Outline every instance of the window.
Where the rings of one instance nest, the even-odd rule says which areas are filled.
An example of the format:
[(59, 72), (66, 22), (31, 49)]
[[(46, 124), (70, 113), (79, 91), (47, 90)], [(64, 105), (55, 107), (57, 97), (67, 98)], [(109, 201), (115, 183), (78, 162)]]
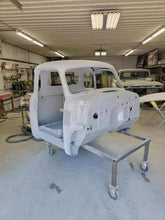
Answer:
[(61, 84), (61, 82), (58, 72), (51, 72), (50, 75), (49, 82), (49, 86), (60, 86)]
[(40, 91), (41, 87), (41, 76), (39, 75), (38, 87), (38, 91)]
[(101, 70), (97, 70), (95, 73), (96, 77), (96, 87), (99, 88), (105, 88), (109, 87), (107, 88), (112, 88), (112, 84), (114, 79), (114, 74), (109, 70), (99, 69)]
[(127, 71), (125, 72), (121, 72), (120, 75), (120, 79), (132, 79), (145, 78), (149, 77), (149, 72), (147, 71)]
[(79, 74), (74, 72), (68, 72), (64, 75), (66, 76), (67, 84), (69, 85), (73, 85), (78, 84), (79, 78)]
[(88, 73), (84, 74), (84, 87), (87, 88), (93, 88), (94, 86), (93, 74), (91, 73)]
[(91, 68), (81, 68), (79, 69), (73, 69), (65, 73), (67, 83), (69, 87), (70, 92), (74, 94), (75, 93), (77, 93), (87, 91), (94, 88), (94, 81), (93, 77), (92, 70)]

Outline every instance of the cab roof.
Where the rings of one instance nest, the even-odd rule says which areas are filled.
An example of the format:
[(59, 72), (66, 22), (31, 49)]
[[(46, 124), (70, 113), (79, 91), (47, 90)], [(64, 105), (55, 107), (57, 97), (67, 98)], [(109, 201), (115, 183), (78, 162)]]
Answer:
[(82, 68), (92, 68), (90, 67), (97, 68), (101, 68), (106, 69), (115, 70), (113, 66), (107, 63), (98, 61), (84, 60), (64, 60), (60, 61), (54, 61), (48, 62), (38, 65), (35, 69), (36, 72), (45, 71), (51, 71), (55, 70), (60, 72), (61, 71), (66, 71), (71, 69)]

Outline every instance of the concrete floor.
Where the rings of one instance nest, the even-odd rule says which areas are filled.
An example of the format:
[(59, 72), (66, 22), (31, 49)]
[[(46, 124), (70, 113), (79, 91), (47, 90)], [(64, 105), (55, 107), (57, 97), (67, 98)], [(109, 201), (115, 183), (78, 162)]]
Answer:
[[(134, 219), (143, 220), (153, 219), (161, 220), (165, 220), (165, 177), (164, 173), (165, 169), (165, 125), (158, 130), (154, 129), (161, 118), (157, 117), (147, 126), (147, 121), (154, 112), (152, 109), (144, 108), (141, 114), (140, 120), (135, 124), (131, 130), (134, 133), (148, 137), (152, 139), (149, 157), (149, 170), (144, 176), (139, 168), (142, 157), (142, 151), (137, 152), (132, 156), (126, 159), (119, 164), (118, 181), (120, 194), (120, 198), (116, 201), (112, 200), (108, 194), (108, 184), (110, 180), (111, 172), (111, 163), (100, 158), (82, 149), (77, 157), (72, 158), (64, 154), (63, 150), (57, 150), (55, 155), (51, 158), (48, 154), (45, 147), (45, 142), (36, 142), (32, 140), (17, 144), (9, 144), (5, 143), (5, 138), (10, 135), (20, 132), (21, 122), (20, 113), (12, 113), (8, 114), (9, 120), (0, 124), (0, 220), (89, 220), (136, 220)], [(106, 134), (93, 143), (98, 147), (104, 147), (106, 151), (114, 151), (117, 153), (123, 151), (127, 145), (131, 146), (136, 142), (131, 138), (125, 137), (119, 134)]]

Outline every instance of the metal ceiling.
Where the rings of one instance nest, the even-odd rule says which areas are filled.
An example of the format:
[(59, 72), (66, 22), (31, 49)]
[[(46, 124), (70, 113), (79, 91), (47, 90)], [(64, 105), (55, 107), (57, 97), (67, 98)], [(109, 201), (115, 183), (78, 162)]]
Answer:
[[(108, 56), (124, 55), (129, 50), (133, 48), (160, 27), (165, 24), (165, 0), (112, 0), (111, 2), (108, 0), (40, 0), (19, 0), (22, 6), (22, 12), (9, 0), (0, 0), (0, 19), (4, 22), (0, 24), (0, 38), (4, 41), (46, 56), (54, 56), (51, 51), (46, 48), (42, 48), (33, 44), (16, 35), (12, 28), (16, 29), (18, 28), (51, 48), (60, 52), (66, 56), (75, 57), (93, 56), (95, 50), (102, 48), (106, 50)], [(101, 30), (103, 31), (92, 30), (90, 17), (92, 10), (99, 10), (102, 9), (119, 9), (121, 13), (121, 16), (116, 30)], [(159, 48), (161, 50), (165, 50), (165, 32), (145, 45), (139, 46), (132, 55), (136, 55), (144, 53), (155, 48)]]

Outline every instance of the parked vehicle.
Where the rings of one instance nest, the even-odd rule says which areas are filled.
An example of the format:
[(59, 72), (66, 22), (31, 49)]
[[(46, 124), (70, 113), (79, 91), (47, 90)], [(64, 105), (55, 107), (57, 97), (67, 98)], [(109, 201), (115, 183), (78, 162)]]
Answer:
[[(150, 71), (146, 69), (122, 69), (118, 71), (119, 75), (119, 77), (123, 86), (126, 90), (130, 90), (139, 94), (139, 95), (152, 94), (150, 93), (160, 92), (162, 88), (162, 83), (159, 82), (152, 79), (150, 73)], [(118, 86), (116, 80), (114, 80), (113, 85), (114, 87)]]

